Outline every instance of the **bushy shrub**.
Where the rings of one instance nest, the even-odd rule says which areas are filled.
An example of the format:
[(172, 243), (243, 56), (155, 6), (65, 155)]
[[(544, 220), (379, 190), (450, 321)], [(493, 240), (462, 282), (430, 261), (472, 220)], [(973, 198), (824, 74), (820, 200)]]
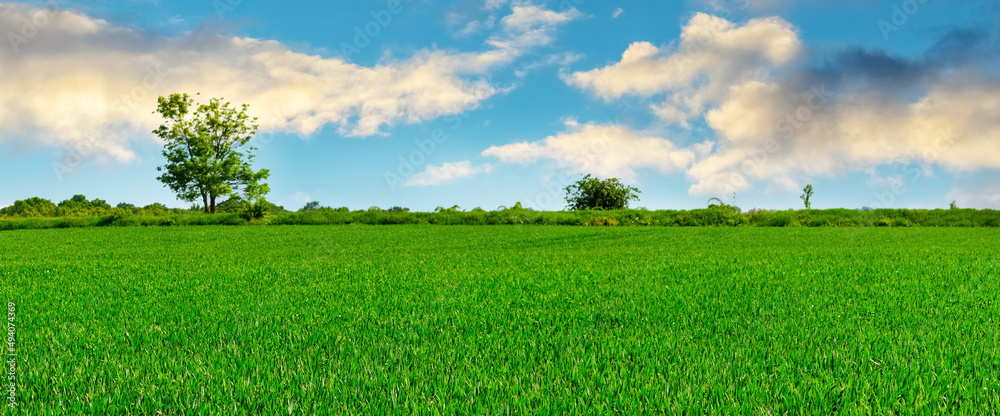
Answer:
[(589, 219), (583, 224), (586, 226), (617, 226), (620, 224), (618, 220), (605, 216), (601, 216), (603, 217)]
[(239, 212), (240, 217), (246, 221), (259, 223), (263, 221), (270, 211), (272, 205), (262, 199), (258, 199), (252, 202), (244, 202)]

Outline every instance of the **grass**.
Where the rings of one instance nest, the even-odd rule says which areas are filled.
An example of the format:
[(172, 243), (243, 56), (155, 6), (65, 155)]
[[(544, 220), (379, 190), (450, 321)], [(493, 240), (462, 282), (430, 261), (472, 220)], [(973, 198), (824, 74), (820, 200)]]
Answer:
[(17, 303), (18, 401), (22, 414), (466, 414), (557, 413), (816, 414), (995, 414), (1000, 407), (1000, 303), (997, 296), (1000, 261), (1000, 232), (985, 228), (686, 228), (343, 226), (107, 228), (0, 232), (0, 300)]

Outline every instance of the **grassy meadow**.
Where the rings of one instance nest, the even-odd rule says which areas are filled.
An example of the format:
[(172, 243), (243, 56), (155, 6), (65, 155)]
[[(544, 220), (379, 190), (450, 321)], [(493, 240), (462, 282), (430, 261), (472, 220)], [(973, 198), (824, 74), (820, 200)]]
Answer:
[(1000, 230), (993, 228), (717, 228), (500, 226), (330, 226), (94, 228), (0, 232), (0, 301), (17, 303), (17, 409), (10, 414), (553, 414), (931, 414), (995, 414), (1000, 405)]

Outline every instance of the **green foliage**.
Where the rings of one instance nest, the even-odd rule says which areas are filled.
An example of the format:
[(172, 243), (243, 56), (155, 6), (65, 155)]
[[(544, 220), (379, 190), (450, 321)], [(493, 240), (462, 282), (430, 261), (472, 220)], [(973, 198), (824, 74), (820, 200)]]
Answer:
[(435, 212), (444, 213), (452, 213), (461, 212), (460, 207), (457, 205), (453, 205), (452, 207), (448, 208), (440, 207), (440, 206), (435, 208)]
[(244, 204), (244, 200), (239, 196), (234, 196), (218, 204), (216, 208), (217, 212), (226, 213), (238, 213), (243, 208)]
[(957, 205), (957, 201), (952, 201), (950, 204), (949, 209), (954, 210), (960, 209), (959, 208)]
[(602, 180), (588, 174), (574, 184), (566, 187), (566, 199), (569, 209), (574, 210), (596, 209), (611, 210), (626, 209), (630, 200), (638, 200), (638, 195), (640, 191), (636, 188), (624, 185), (616, 178)]
[[(735, 213), (740, 213), (741, 209), (738, 207), (726, 204), (719, 198), (715, 197), (708, 200), (708, 209), (718, 209), (728, 211)], [(717, 202), (717, 204), (712, 204), (713, 200)]]
[[(695, 414), (744, 415), (989, 414), (1000, 407), (996, 346), (998, 342), (996, 284), (1000, 269), (994, 229), (807, 229), (560, 227), (159, 227), (147, 228), (46, 230), (3, 234), (0, 291), (17, 305), (18, 333), (18, 402), (27, 414), (549, 414)], [(190, 219), (241, 221), (235, 214), (178, 216), (174, 225)], [(131, 220), (158, 221), (163, 218), (131, 216)], [(612, 219), (617, 212), (589, 211)], [(289, 214), (316, 216), (322, 210)]]
[(52, 217), (56, 215), (57, 210), (57, 206), (48, 200), (36, 197), (32, 197), (25, 200), (18, 200), (11, 206), (0, 209), (0, 215), (14, 217)]
[(116, 207), (117, 208), (133, 213), (133, 214), (138, 213), (139, 209), (135, 205), (128, 203), (121, 202), (123, 203), (119, 203)]
[(804, 193), (799, 198), (803, 200), (806, 210), (811, 209), (811, 204), (810, 199), (813, 194), (813, 188), (811, 184), (807, 184), (807, 186), (803, 190)]
[[(240, 198), (220, 204), (220, 212), (244, 215), (247, 219), (243, 221), (262, 225), (260, 212), (265, 211), (266, 223), (291, 225), (322, 224), (426, 224), (449, 225), (562, 225), (570, 226), (589, 225), (616, 226), (674, 226), (695, 227), (699, 226), (806, 227), (1000, 227), (1000, 211), (967, 209), (939, 210), (880, 209), (867, 211), (844, 209), (770, 211), (754, 209), (742, 214), (739, 208), (720, 203), (710, 204), (709, 208), (684, 211), (635, 209), (613, 210), (585, 210), (548, 212), (525, 209), (519, 203), (510, 208), (502, 207), (494, 211), (474, 210), (463, 212), (457, 207), (443, 208), (435, 212), (412, 212), (397, 209), (383, 210), (377, 207), (352, 212), (346, 207), (336, 208), (322, 207), (315, 210), (291, 212), (266, 200), (260, 200), (249, 204)], [(39, 228), (63, 226), (57, 218), (104, 218), (115, 215), (175, 217), (191, 214), (189, 210), (168, 208), (156, 202), (137, 210), (96, 210), (60, 217), (55, 216), (63, 207), (50, 207), (48, 218), (56, 218), (52, 221), (36, 221), (32, 222), (1, 220), (0, 229)], [(95, 220), (74, 222), (72, 226), (128, 225), (132, 223), (146, 225), (146, 220), (104, 222)], [(0, 213), (35, 205), (45, 206), (44, 202), (32, 200), (0, 211)], [(218, 224), (210, 220), (183, 220), (176, 224)], [(3, 218), (24, 218), (32, 216), (6, 215)]]
[(253, 201), (243, 201), (239, 210), (240, 217), (249, 222), (259, 222), (265, 218), (270, 212), (271, 208), (274, 205), (262, 199), (258, 199)]
[(196, 105), (194, 100), (188, 94), (172, 94), (168, 97), (159, 97), (157, 111), (166, 122), (153, 132), (166, 143), (162, 152), (167, 164), (156, 169), (164, 174), (156, 178), (178, 195), (181, 200), (192, 202), (200, 199), (207, 213), (216, 213), (216, 198), (242, 195), (244, 200), (255, 201), (269, 192), (268, 184), (261, 182), (269, 177), (268, 169), (254, 171), (251, 166), (254, 148), (250, 147), (245, 154), (240, 149), (246, 146), (257, 131), (256, 118), (251, 118), (246, 112), (248, 107), (245, 103), (239, 110), (215, 97), (208, 104)]
[(311, 201), (307, 203), (298, 211), (300, 212), (317, 210), (321, 208), (319, 202), (317, 201)]

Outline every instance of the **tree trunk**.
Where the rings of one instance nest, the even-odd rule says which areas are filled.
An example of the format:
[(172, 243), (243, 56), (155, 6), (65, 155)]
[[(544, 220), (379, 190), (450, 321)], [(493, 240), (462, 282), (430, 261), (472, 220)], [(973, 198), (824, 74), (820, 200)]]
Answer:
[(215, 214), (216, 212), (216, 195), (212, 194), (214, 195), (211, 195), (211, 214)]
[(209, 208), (208, 201), (208, 197), (206, 193), (202, 193), (203, 201), (203, 208), (205, 212), (206, 213), (210, 213)]

